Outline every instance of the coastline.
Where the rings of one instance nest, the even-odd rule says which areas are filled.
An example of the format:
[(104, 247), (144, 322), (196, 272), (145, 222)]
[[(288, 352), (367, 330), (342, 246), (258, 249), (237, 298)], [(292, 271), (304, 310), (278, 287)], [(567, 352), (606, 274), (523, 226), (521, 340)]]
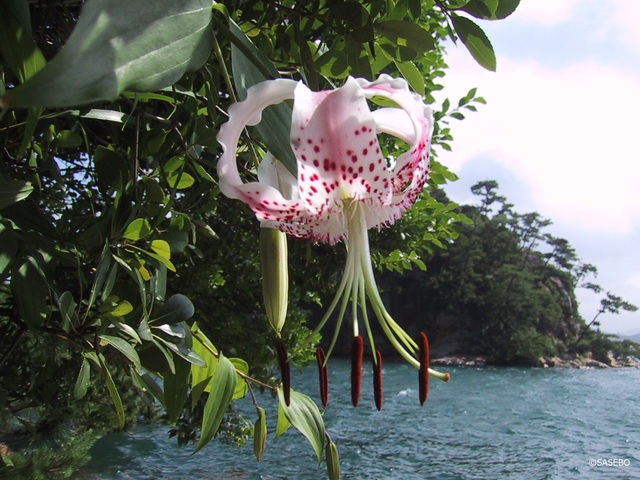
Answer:
[[(561, 356), (547, 357), (540, 358), (539, 365), (532, 368), (574, 368), (578, 369), (591, 368), (640, 368), (640, 360), (629, 360), (625, 362), (611, 358), (609, 364), (587, 357), (575, 355), (565, 355)], [(445, 356), (439, 356), (431, 359), (431, 364), (438, 366), (488, 366), (487, 357), (480, 355), (449, 355)]]

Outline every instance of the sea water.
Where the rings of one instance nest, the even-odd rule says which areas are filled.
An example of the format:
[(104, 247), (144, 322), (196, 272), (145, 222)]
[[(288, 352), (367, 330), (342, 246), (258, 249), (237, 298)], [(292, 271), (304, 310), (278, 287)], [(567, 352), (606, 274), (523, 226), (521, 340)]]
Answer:
[[(351, 406), (349, 362), (332, 359), (330, 363), (330, 402), (324, 414), (327, 430), (339, 448), (343, 479), (409, 480), (500, 479), (640, 479), (640, 369), (556, 369), (451, 367), (451, 382), (446, 383), (432, 379), (428, 402), (421, 407), (418, 400), (416, 370), (402, 363), (386, 362), (384, 368), (384, 407), (379, 413), (374, 406), (371, 372), (365, 367), (361, 403), (356, 409)], [(310, 444), (293, 428), (279, 439), (274, 438), (276, 416), (275, 401), (266, 394), (259, 399), (268, 413), (269, 439), (262, 463), (255, 460), (251, 445), (236, 447), (215, 440), (193, 456), (194, 445), (178, 449), (175, 439), (169, 439), (167, 425), (142, 425), (128, 432), (110, 435), (97, 442), (92, 451), (93, 459), (83, 471), (82, 478), (101, 479), (144, 479), (299, 480), (327, 478), (324, 464), (318, 464)], [(293, 374), (293, 387), (318, 401), (317, 370), (311, 367)], [(256, 415), (249, 398), (241, 406), (252, 418)]]

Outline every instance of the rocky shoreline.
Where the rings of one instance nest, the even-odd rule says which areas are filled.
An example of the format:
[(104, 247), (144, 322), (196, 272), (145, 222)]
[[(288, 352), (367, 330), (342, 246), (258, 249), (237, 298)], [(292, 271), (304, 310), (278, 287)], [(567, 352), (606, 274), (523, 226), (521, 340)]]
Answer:
[[(563, 356), (546, 357), (540, 358), (538, 367), (545, 368), (576, 368), (580, 369), (589, 368), (640, 368), (640, 360), (629, 360), (625, 362), (611, 358), (609, 364), (588, 357), (573, 355), (561, 355)], [(431, 364), (435, 365), (450, 366), (483, 366), (487, 365), (487, 359), (485, 356), (469, 355), (448, 355), (431, 359)]]

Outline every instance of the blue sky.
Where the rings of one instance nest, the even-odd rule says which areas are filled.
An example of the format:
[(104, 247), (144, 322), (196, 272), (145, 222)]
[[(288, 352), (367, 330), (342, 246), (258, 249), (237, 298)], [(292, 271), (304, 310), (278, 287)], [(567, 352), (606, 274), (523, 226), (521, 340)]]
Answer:
[[(451, 198), (462, 203), (475, 202), (468, 188), (479, 180), (493, 179), (499, 182), (501, 191), (520, 213), (536, 211), (554, 223), (547, 231), (569, 241), (583, 261), (598, 266), (598, 277), (589, 279), (640, 307), (640, 154), (637, 145), (640, 134), (640, 2), (627, 0), (524, 0), (511, 17), (497, 22), (478, 21), (492, 41), (498, 60), (497, 73), (487, 72), (477, 65), (462, 46), (451, 46), (448, 51), (449, 71), (443, 82), (445, 88), (441, 95), (456, 101), (474, 86), (489, 103), (461, 122), (452, 122), (453, 152), (440, 152), (438, 158), (461, 177), (446, 190)], [(613, 333), (640, 333), (640, 312), (601, 317), (602, 330)], [(589, 321), (598, 310), (600, 297), (582, 288), (578, 293), (581, 315)]]

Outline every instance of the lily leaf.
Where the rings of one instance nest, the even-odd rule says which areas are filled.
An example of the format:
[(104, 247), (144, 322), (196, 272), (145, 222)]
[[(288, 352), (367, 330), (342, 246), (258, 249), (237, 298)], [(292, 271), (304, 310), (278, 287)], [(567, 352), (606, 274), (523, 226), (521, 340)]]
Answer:
[(208, 57), (212, 46), (211, 0), (155, 0), (151, 2), (144, 0), (86, 0), (76, 26), (65, 46), (52, 61), (22, 85), (10, 90), (0, 100), (0, 107), (62, 107), (115, 99), (123, 90), (148, 91), (157, 90), (175, 83), (185, 72), (198, 68)]
[(84, 358), (76, 381), (74, 389), (73, 398), (77, 400), (82, 399), (86, 394), (90, 378), (90, 363)]
[(284, 397), (283, 389), (279, 387), (278, 392), (279, 404), (287, 420), (309, 440), (317, 456), (318, 462), (321, 462), (325, 444), (325, 428), (322, 416), (317, 406), (310, 397), (295, 391), (291, 390), (290, 395), (290, 403), (287, 407)]
[(175, 358), (175, 373), (171, 372), (167, 372), (163, 375), (164, 385), (164, 394), (165, 406), (171, 424), (175, 425), (179, 419), (187, 398), (189, 382), (190, 363), (180, 358)]
[(140, 359), (138, 354), (131, 344), (125, 340), (121, 338), (114, 336), (105, 335), (101, 335), (100, 339), (107, 344), (111, 345), (121, 353), (134, 364), (136, 368), (140, 371), (142, 370)]
[(237, 377), (233, 364), (225, 357), (220, 352), (215, 373), (212, 380), (211, 391), (204, 408), (200, 439), (194, 453), (202, 449), (214, 436), (218, 430), (228, 406), (232, 399), (236, 387)]

